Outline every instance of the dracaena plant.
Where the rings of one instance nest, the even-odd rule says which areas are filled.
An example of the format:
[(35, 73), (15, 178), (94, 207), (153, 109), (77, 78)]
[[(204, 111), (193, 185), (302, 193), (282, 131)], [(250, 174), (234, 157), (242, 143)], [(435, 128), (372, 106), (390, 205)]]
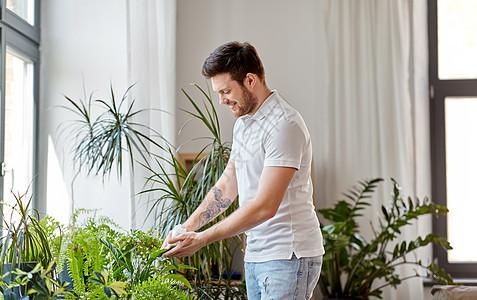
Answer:
[(13, 282), (14, 273), (10, 272), (18, 268), (23, 268), (26, 263), (33, 262), (40, 263), (45, 269), (54, 256), (51, 251), (46, 231), (39, 221), (39, 216), (38, 212), (30, 207), (32, 198), (27, 195), (29, 194), (12, 193), (15, 200), (9, 214), (5, 214), (7, 204), (4, 203), (4, 210), (0, 210), (2, 214), (1, 218), (3, 221), (3, 229), (5, 233), (2, 237), (1, 241), (0, 260), (0, 274), (2, 275), (10, 271), (8, 275), (10, 282)]
[[(140, 159), (147, 164), (148, 158), (151, 154), (149, 147), (153, 146), (164, 149), (160, 142), (164, 141), (161, 135), (150, 127), (138, 121), (140, 117), (152, 109), (138, 109), (134, 108), (135, 100), (130, 98), (130, 92), (133, 86), (128, 87), (122, 97), (118, 101), (111, 84), (110, 89), (110, 100), (95, 99), (93, 93), (83, 99), (74, 100), (70, 97), (64, 96), (70, 105), (60, 106), (76, 114), (77, 118), (60, 125), (60, 135), (73, 140), (74, 147), (73, 152), (73, 160), (76, 166), (84, 169), (90, 174), (108, 176), (114, 168), (121, 179), (123, 166), (125, 160), (124, 155), (128, 156), (133, 172), (134, 170), (135, 155), (139, 155)], [(93, 114), (92, 110), (99, 113)], [(154, 137), (159, 138), (158, 142)]]
[[(223, 172), (230, 156), (231, 144), (223, 141), (221, 137), (219, 119), (209, 91), (202, 89), (197, 85), (193, 85), (202, 97), (202, 101), (196, 101), (187, 90), (182, 90), (193, 109), (183, 111), (208, 129), (209, 136), (203, 137), (209, 141), (197, 154), (189, 169), (181, 159), (179, 151), (181, 147), (168, 147), (168, 151), (163, 155), (155, 157), (157, 164), (153, 166), (146, 166), (152, 174), (148, 179), (153, 188), (146, 188), (142, 193), (156, 192), (159, 196), (153, 200), (153, 204), (150, 213), (158, 222), (160, 231), (163, 237), (176, 225), (185, 222), (200, 204), (207, 193), (214, 185)], [(186, 276), (191, 279), (193, 292), (200, 299), (245, 299), (245, 289), (232, 278), (232, 264), (234, 253), (241, 250), (241, 241), (239, 237), (213, 243), (201, 249), (190, 257), (185, 258), (185, 263), (196, 268), (196, 270), (187, 270)], [(213, 225), (229, 215), (238, 207), (238, 201), (234, 201), (227, 211), (204, 227), (207, 228)], [(185, 126), (182, 130), (186, 130)]]
[[(400, 194), (401, 189), (396, 181), (392, 179), (393, 191), (390, 206), (382, 205), (381, 210), (382, 216), (377, 227), (372, 225), (373, 237), (367, 241), (359, 232), (358, 218), (362, 216), (361, 211), (370, 205), (371, 194), (376, 190), (377, 186), (383, 179), (378, 178), (370, 180), (364, 180), (344, 194), (346, 200), (339, 201), (331, 208), (318, 210), (321, 214), (330, 224), (322, 227), (325, 250), (322, 272), (319, 284), (322, 294), (327, 298), (360, 299), (367, 299), (372, 296), (381, 298), (383, 288), (387, 286), (397, 287), (403, 280), (415, 277), (428, 277), (445, 284), (453, 284), (452, 278), (443, 270), (433, 263), (425, 263), (411, 254), (417, 249), (432, 244), (436, 244), (448, 249), (452, 248), (446, 239), (436, 234), (430, 233), (423, 237), (418, 236), (411, 240), (402, 240), (401, 233), (404, 226), (412, 226), (411, 222), (425, 215), (440, 215), (448, 212), (447, 208), (430, 202), (427, 198), (421, 201), (408, 198), (407, 202)], [(416, 269), (416, 274), (406, 277), (402, 277), (396, 272), (396, 268), (401, 265), (413, 265), (422, 272)]]

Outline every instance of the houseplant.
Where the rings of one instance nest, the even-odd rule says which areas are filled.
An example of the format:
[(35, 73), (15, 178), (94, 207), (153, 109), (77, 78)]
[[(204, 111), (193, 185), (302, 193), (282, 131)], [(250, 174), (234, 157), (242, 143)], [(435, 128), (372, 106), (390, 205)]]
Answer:
[[(206, 126), (211, 134), (210, 143), (199, 152), (190, 169), (186, 168), (179, 156), (180, 146), (176, 148), (159, 134), (150, 128), (136, 121), (131, 117), (140, 115), (145, 110), (136, 110), (133, 106), (134, 102), (126, 106), (125, 100), (130, 90), (129, 88), (119, 103), (115, 99), (113, 90), (111, 88), (111, 101), (94, 100), (91, 94), (87, 101), (82, 99), (75, 101), (66, 96), (69, 105), (65, 107), (74, 112), (78, 118), (62, 125), (62, 133), (75, 132), (73, 158), (77, 166), (86, 168), (89, 173), (105, 176), (109, 175), (114, 166), (121, 171), (123, 152), (129, 155), (131, 163), (135, 162), (134, 151), (140, 152), (141, 164), (152, 173), (148, 181), (150, 185), (143, 190), (141, 194), (157, 192), (161, 195), (156, 199), (149, 213), (149, 217), (154, 217), (159, 225), (158, 229), (163, 239), (167, 232), (177, 224), (185, 221), (200, 203), (207, 192), (215, 183), (225, 168), (230, 154), (230, 144), (222, 142), (218, 117), (209, 94), (196, 85), (196, 87), (205, 98), (203, 109), (197, 104), (184, 89), (183, 92), (193, 107), (193, 111), (185, 111)], [(234, 251), (240, 251), (241, 241), (236, 237), (234, 244), (231, 239), (214, 243), (202, 249), (192, 257), (185, 259), (184, 263), (193, 266), (197, 270), (186, 270), (186, 276), (191, 280), (194, 293), (200, 298), (212, 299), (221, 297), (238, 299), (245, 297), (245, 291), (241, 284), (236, 286), (231, 268)], [(91, 107), (95, 102), (102, 111), (96, 118), (91, 115)], [(236, 200), (223, 216), (229, 215), (238, 204)], [(154, 145), (161, 154), (154, 154), (146, 144)], [(153, 157), (154, 166), (148, 161)], [(154, 134), (149, 137), (144, 131)]]
[(109, 267), (112, 271), (111, 276), (112, 280), (122, 280), (132, 299), (143, 299), (147, 298), (154, 299), (193, 299), (188, 292), (180, 287), (191, 287), (190, 283), (183, 277), (170, 271), (194, 269), (184, 264), (175, 264), (172, 259), (165, 259), (160, 256), (167, 250), (159, 248), (163, 242), (149, 232), (144, 232), (137, 230), (133, 230), (127, 235), (125, 239), (117, 243), (114, 241), (100, 240), (112, 254), (113, 260)]
[[(30, 208), (32, 198), (27, 198), (29, 193), (19, 194), (21, 193), (13, 194), (15, 201), (14, 205), (10, 208), (10, 212), (8, 216), (4, 214), (8, 209), (1, 210), (5, 233), (1, 240), (0, 263), (0, 271), (3, 281), (13, 284), (16, 280), (16, 275), (12, 272), (17, 269), (26, 270), (30, 270), (34, 268), (37, 263), (46, 268), (53, 259), (53, 254), (52, 254), (45, 229), (39, 221), (39, 215), (37, 211)], [(15, 289), (15, 293), (21, 296), (26, 294), (25, 289)], [(3, 207), (6, 208), (5, 202)], [(2, 287), (2, 293), (4, 292)]]
[[(176, 225), (185, 222), (200, 204), (209, 190), (219, 178), (223, 172), (230, 156), (231, 144), (222, 141), (218, 116), (210, 94), (195, 84), (194, 86), (203, 98), (202, 108), (198, 101), (194, 100), (186, 90), (182, 90), (192, 107), (192, 110), (183, 110), (198, 121), (208, 129), (210, 136), (204, 138), (211, 141), (198, 152), (189, 170), (179, 157), (178, 148), (169, 147), (166, 155), (156, 157), (157, 167), (146, 166), (152, 174), (148, 179), (153, 187), (145, 190), (141, 193), (160, 192), (160, 196), (154, 200), (150, 213), (159, 208), (155, 217), (160, 225), (159, 229), (163, 236)], [(238, 284), (233, 280), (232, 263), (235, 251), (241, 251), (241, 237), (237, 237), (213, 243), (201, 249), (190, 257), (184, 258), (185, 263), (195, 267), (197, 271), (189, 271), (186, 275), (191, 279), (194, 292), (201, 299), (245, 299), (245, 290), (242, 284)], [(232, 213), (238, 206), (238, 201), (234, 201), (230, 207), (220, 216), (204, 227), (207, 228), (215, 224)]]
[[(21, 285), (30, 285), (31, 287), (27, 292), (28, 297), (24, 299), (35, 299), (48, 300), (65, 299), (66, 295), (74, 296), (74, 294), (68, 289), (69, 283), (59, 280), (56, 275), (54, 269), (55, 262), (51, 261), (45, 270), (39, 262), (31, 271), (23, 271), (19, 269), (12, 272), (17, 276), (17, 280), (23, 284)], [(5, 294), (3, 299), (10, 300), (16, 300), (17, 298), (12, 295), (5, 297)]]
[[(120, 233), (115, 230), (117, 226), (111, 219), (102, 216), (96, 217), (93, 210), (78, 209), (72, 217), (69, 226), (65, 231), (65, 235), (57, 268), (58, 272), (62, 271), (67, 273), (73, 290), (77, 295), (83, 296), (89, 293), (98, 286), (93, 282), (88, 279), (95, 276), (95, 272), (101, 272), (108, 263), (108, 252), (102, 244), (100, 239), (114, 240), (120, 238)], [(80, 221), (81, 216), (85, 219)]]
[[(33, 222), (36, 232), (31, 228), (22, 231), (17, 235), (7, 235), (6, 242), (2, 246), (2, 255), (6, 261), (14, 261), (19, 256), (39, 259), (29, 263), (28, 268), (24, 268), (24, 263), (10, 264), (0, 283), (1, 299), (19, 300), (32, 299), (144, 299), (194, 299), (185, 287), (190, 287), (189, 282), (182, 276), (175, 274), (179, 268), (185, 270), (191, 268), (185, 265), (177, 265), (170, 259), (164, 259), (159, 256), (166, 250), (159, 250), (164, 241), (151, 232), (145, 232), (138, 230), (124, 232), (108, 217), (87, 215), (81, 223), (78, 218), (84, 213), (89, 214), (92, 210), (77, 210), (69, 226), (61, 230), (63, 240), (59, 239), (58, 223), (48, 216), (37, 223), (35, 218), (22, 218)], [(27, 233), (29, 247), (38, 252), (37, 235), (41, 235), (45, 247), (59, 252), (57, 257), (40, 255), (26, 255), (18, 243), (8, 243), (12, 240), (19, 241), (24, 237), (23, 231)], [(22, 211), (29, 206), (18, 200)], [(13, 259), (9, 259), (8, 253), (13, 249)], [(32, 226), (29, 222), (22, 220), (22, 224)]]
[[(393, 190), (392, 201), (389, 207), (384, 205), (381, 207), (382, 217), (379, 222), (379, 226), (373, 227), (373, 237), (368, 241), (360, 235), (357, 219), (361, 216), (361, 211), (371, 204), (368, 201), (382, 178), (361, 181), (345, 195), (346, 199), (339, 201), (331, 208), (318, 210), (321, 214), (330, 224), (322, 227), (325, 250), (322, 272), (319, 284), (322, 294), (329, 298), (356, 299), (367, 299), (372, 296), (381, 298), (382, 290), (385, 286), (397, 286), (404, 280), (418, 276), (426, 276), (445, 284), (453, 284), (452, 278), (444, 271), (440, 269), (434, 264), (427, 264), (416, 258), (409, 258), (410, 254), (417, 249), (432, 243), (437, 244), (447, 249), (452, 248), (446, 239), (436, 234), (428, 234), (410, 241), (397, 241), (404, 226), (410, 225), (412, 221), (424, 215), (435, 215), (444, 214), (448, 211), (445, 207), (434, 204), (427, 199), (421, 201), (408, 198), (406, 202), (400, 194), (400, 188), (397, 182), (392, 178)], [(415, 266), (424, 271), (425, 275), (418, 272), (413, 276), (402, 278), (395, 272), (396, 267), (403, 264)], [(378, 279), (383, 284), (376, 286)]]
[(97, 217), (89, 215), (80, 223), (79, 216), (84, 213), (89, 214), (90, 210), (77, 210), (65, 235), (64, 245), (62, 251), (62, 266), (65, 265), (70, 278), (73, 294), (68, 295), (68, 299), (107, 299), (113, 297), (128, 299), (138, 299), (133, 296), (142, 290), (143, 286), (147, 286), (149, 295), (158, 299), (167, 295), (171, 299), (190, 299), (187, 291), (181, 288), (189, 285), (188, 281), (173, 272), (180, 268), (185, 269), (190, 268), (185, 265), (176, 265), (169, 259), (163, 259), (159, 256), (165, 251), (159, 249), (163, 241), (152, 233), (135, 230), (128, 232), (123, 231), (109, 218), (102, 216)]
[[(78, 168), (86, 169), (88, 174), (107, 176), (115, 168), (121, 179), (124, 160), (124, 156), (128, 154), (131, 167), (134, 172), (135, 152), (147, 164), (150, 153), (149, 146), (155, 146), (163, 150), (162, 145), (153, 139), (151, 135), (163, 140), (161, 135), (150, 127), (135, 121), (140, 115), (148, 111), (144, 109), (134, 109), (135, 100), (127, 101), (133, 86), (129, 86), (119, 101), (117, 100), (111, 83), (109, 100), (99, 99), (93, 99), (93, 93), (83, 99), (74, 100), (67, 96), (65, 97), (69, 104), (61, 107), (74, 113), (78, 117), (59, 125), (60, 135), (72, 139), (73, 145), (73, 160)], [(92, 113), (92, 106), (96, 106), (99, 113)]]

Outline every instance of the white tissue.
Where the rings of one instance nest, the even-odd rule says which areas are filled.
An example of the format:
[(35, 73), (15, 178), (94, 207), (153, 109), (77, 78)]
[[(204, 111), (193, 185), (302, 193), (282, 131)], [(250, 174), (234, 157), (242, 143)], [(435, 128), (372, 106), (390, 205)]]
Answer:
[[(171, 237), (174, 238), (181, 234), (185, 233), (188, 231), (180, 224), (179, 224), (175, 226), (172, 231)], [(169, 249), (174, 246), (178, 245), (181, 242), (177, 242), (175, 243), (170, 244), (168, 243), (165, 248), (165, 249)]]

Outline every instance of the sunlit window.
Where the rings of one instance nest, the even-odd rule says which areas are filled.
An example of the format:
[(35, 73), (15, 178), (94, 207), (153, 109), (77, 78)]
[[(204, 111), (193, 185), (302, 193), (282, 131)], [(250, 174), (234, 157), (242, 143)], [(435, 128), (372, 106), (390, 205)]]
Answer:
[(433, 201), (448, 208), (449, 212), (446, 217), (434, 219), (434, 231), (447, 238), (453, 249), (448, 251), (436, 246), (434, 252), (437, 263), (456, 278), (469, 278), (477, 276), (477, 239), (474, 238), (473, 229), (477, 227), (477, 219), (472, 214), (477, 208), (477, 198), (474, 187), (477, 180), (477, 117), (477, 0), (428, 0), (429, 19), (429, 67), (431, 127), (432, 179)]
[(475, 185), (477, 181), (477, 139), (474, 134), (477, 133), (477, 98), (467, 98), (449, 97), (445, 99), (445, 111), (446, 127), (445, 131), (446, 137), (447, 195), (447, 206), (449, 210), (447, 226), (448, 226), (448, 238), (454, 249), (448, 252), (448, 256), (449, 262), (477, 262), (477, 255), (475, 249), (477, 249), (477, 239), (473, 238), (469, 235), (469, 231), (473, 228), (477, 228), (477, 218), (469, 212), (477, 211), (477, 195), (475, 192)]
[(35, 25), (35, 18), (34, 20), (35, 14), (35, 1), (33, 0), (7, 0), (6, 3), (6, 8), (14, 13), (27, 22), (31, 25)]
[(438, 63), (439, 69), (438, 71), (440, 79), (462, 79), (477, 78), (477, 0), (438, 0)]
[(34, 86), (33, 63), (27, 59), (7, 48), (5, 62), (5, 133), (4, 156), (5, 169), (3, 198), (6, 205), (3, 211), (8, 212), (8, 205), (12, 206), (15, 202), (12, 192), (16, 194), (22, 194), (31, 189), (31, 185), (33, 177), (34, 108), (34, 97), (33, 90)]
[(38, 175), (37, 162), (38, 114), (39, 52), (40, 30), (38, 23), (40, 19), (39, 0), (1, 0), (0, 27), (1, 46), (0, 51), (0, 74), (0, 191), (0, 232), (6, 229), (5, 224), (19, 220), (10, 214), (11, 207), (16, 203), (14, 195), (28, 194), (22, 199), (33, 199), (29, 209), (34, 209), (41, 206), (44, 200), (37, 197), (39, 188)]

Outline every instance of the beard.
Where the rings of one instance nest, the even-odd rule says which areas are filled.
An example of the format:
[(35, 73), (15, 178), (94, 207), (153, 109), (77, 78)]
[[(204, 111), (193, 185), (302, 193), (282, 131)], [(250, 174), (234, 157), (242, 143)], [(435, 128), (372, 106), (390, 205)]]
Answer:
[(241, 97), (240, 102), (237, 102), (237, 110), (236, 112), (232, 112), (234, 116), (238, 118), (239, 117), (252, 113), (256, 107), (258, 103), (258, 97), (256, 96), (248, 90), (243, 86), (241, 88), (242, 92), (242, 96)]

